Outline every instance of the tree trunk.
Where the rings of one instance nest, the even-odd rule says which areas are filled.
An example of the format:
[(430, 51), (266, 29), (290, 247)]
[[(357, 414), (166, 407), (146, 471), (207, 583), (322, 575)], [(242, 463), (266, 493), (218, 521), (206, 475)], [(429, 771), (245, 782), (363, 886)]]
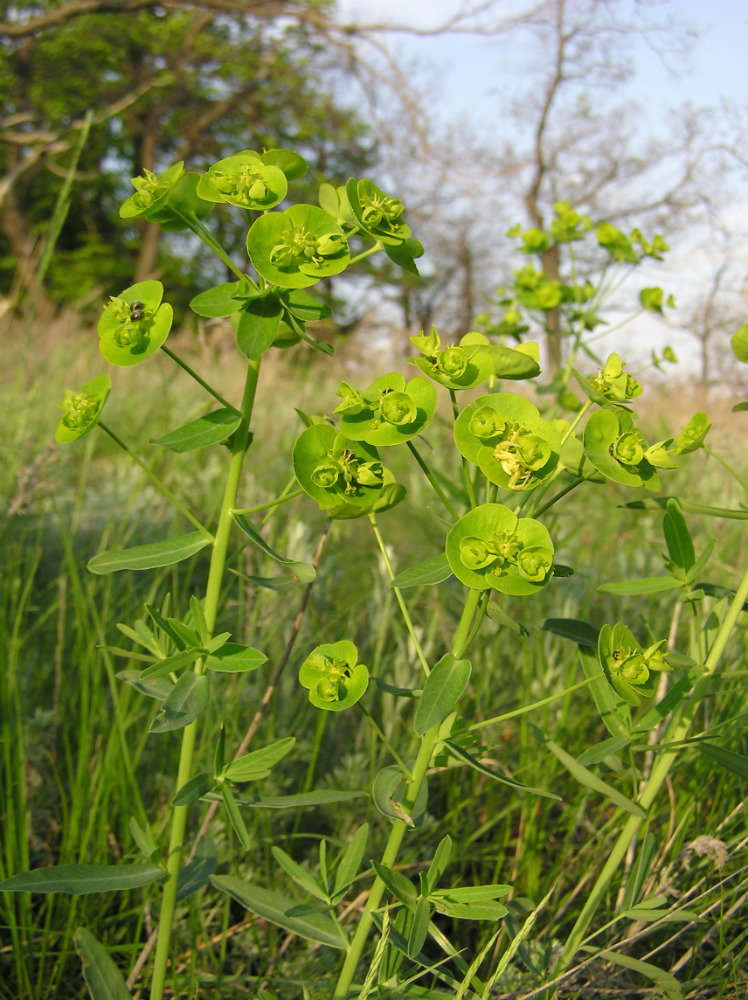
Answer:
[(161, 237), (161, 228), (154, 223), (145, 223), (140, 231), (139, 254), (135, 269), (134, 281), (139, 282), (156, 277), (158, 272), (156, 266)]

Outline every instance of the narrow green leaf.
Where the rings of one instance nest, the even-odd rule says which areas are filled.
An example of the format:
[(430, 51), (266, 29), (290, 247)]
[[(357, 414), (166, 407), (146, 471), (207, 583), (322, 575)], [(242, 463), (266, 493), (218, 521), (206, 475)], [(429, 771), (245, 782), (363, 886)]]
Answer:
[(705, 920), (694, 910), (678, 910), (672, 911), (668, 909), (656, 908), (632, 907), (621, 912), (620, 917), (634, 921), (649, 922), (660, 921), (664, 923), (683, 922), (702, 922)]
[[(329, 789), (320, 789), (309, 792), (293, 794), (285, 796), (273, 796), (249, 799), (245, 797), (240, 797), (236, 799), (240, 806), (248, 808), (285, 809), (304, 809), (333, 804), (340, 802), (344, 802), (369, 795), (364, 791), (348, 791)], [(210, 801), (220, 801), (220, 797), (216, 794), (210, 793), (205, 797)]]
[(676, 500), (672, 497), (667, 504), (667, 509), (663, 521), (663, 528), (669, 555), (672, 562), (683, 571), (684, 575), (694, 566), (695, 560), (694, 546), (687, 525)]
[(463, 886), (447, 889), (437, 890), (432, 894), (434, 899), (448, 898), (454, 902), (467, 903), (505, 898), (511, 890), (511, 886), (504, 884), (487, 884), (489, 885)]
[(301, 289), (286, 289), (281, 294), (281, 300), (291, 314), (303, 323), (319, 321), (332, 315), (332, 309), (327, 305), (320, 302), (308, 293)]
[(266, 776), (279, 761), (288, 754), (295, 744), (295, 737), (289, 737), (261, 749), (251, 752), (224, 766), (223, 771), (224, 777), (233, 782), (253, 781)]
[(154, 660), (154, 656), (150, 654), (140, 653), (120, 647), (109, 645), (99, 645), (97, 648), (101, 650), (123, 658), (151, 664)]
[(206, 665), (208, 669), (219, 672), (249, 672), (258, 668), (267, 661), (267, 656), (259, 650), (236, 643), (226, 642), (220, 649), (206, 658)]
[(151, 605), (147, 604), (145, 606), (146, 611), (153, 621), (156, 626), (172, 639), (178, 649), (183, 649), (185, 645), (179, 633), (175, 631), (170, 623), (170, 619), (166, 616), (166, 609), (163, 614), (157, 609)]
[(486, 617), (503, 627), (507, 628), (514, 633), (525, 638), (530, 634), (527, 628), (521, 623), (517, 621), (508, 614), (500, 604), (493, 600), (488, 602), (486, 609)]
[(683, 995), (678, 981), (669, 973), (649, 963), (612, 951), (605, 950), (598, 953), (599, 957), (636, 972), (655, 983), (658, 988), (662, 993), (664, 1000), (683, 1000)]
[(637, 817), (644, 818), (646, 814), (642, 807), (630, 800), (615, 788), (584, 767), (573, 757), (552, 740), (545, 740), (545, 745), (580, 784), (607, 797), (627, 812)]
[(425, 681), (413, 723), (415, 731), (421, 735), (444, 720), (452, 711), (466, 688), (471, 672), (471, 663), (467, 660), (458, 660), (451, 653), (447, 653), (437, 663)]
[(451, 857), (453, 843), (450, 836), (446, 835), (440, 842), (435, 852), (426, 875), (426, 882), (427, 892), (430, 894), (436, 887), (448, 865)]
[(145, 570), (174, 564), (189, 558), (210, 544), (212, 540), (200, 532), (192, 532), (175, 538), (119, 550), (111, 550), (97, 554), (88, 562), (88, 569), (92, 572), (100, 575), (123, 570)]
[(415, 909), (407, 943), (407, 954), (409, 958), (414, 959), (420, 952), (428, 933), (431, 910), (428, 900), (419, 896)]
[(365, 823), (357, 829), (341, 856), (335, 876), (333, 895), (337, 896), (345, 891), (357, 874), (365, 851), (369, 829), (368, 824)]
[(465, 887), (454, 889), (436, 890), (429, 898), (437, 911), (446, 915), (462, 919), (487, 920), (498, 920), (509, 912), (504, 905), (496, 901), (497, 897), (502, 898), (508, 894), (510, 887), (501, 885), (487, 886)]
[(235, 431), (241, 421), (241, 414), (232, 408), (224, 407), (211, 412), (172, 431), (160, 438), (151, 440), (151, 444), (158, 445), (180, 454), (224, 441)]
[(414, 885), (406, 877), (375, 861), (371, 861), (377, 875), (396, 899), (405, 905), (411, 910), (415, 908), (418, 897), (418, 893)]
[(390, 587), (404, 589), (415, 586), (426, 586), (438, 584), (453, 575), (445, 554), (441, 553), (440, 555), (425, 560), (400, 572), (390, 583)]
[[(201, 601), (193, 594), (190, 598), (190, 610), (192, 618), (192, 623), (197, 633), (200, 647), (205, 647), (210, 640), (210, 634)], [(227, 638), (231, 633), (225, 633)]]
[(682, 586), (682, 582), (670, 576), (661, 576), (628, 581), (621, 581), (604, 584), (597, 587), (597, 593), (610, 593), (618, 595), (648, 595), (673, 590)]
[(140, 693), (148, 697), (163, 701), (171, 691), (173, 686), (171, 682), (165, 678), (152, 678), (145, 681), (141, 680), (139, 671), (131, 670), (120, 671), (116, 675), (117, 678), (133, 687)]
[(307, 584), (317, 576), (315, 568), (308, 563), (286, 563), (292, 574), (286, 576), (254, 576), (250, 574), (242, 575), (242, 579), (266, 590), (278, 590), (283, 591), (294, 590), (301, 584)]
[(232, 827), (242, 847), (247, 851), (249, 847), (249, 835), (246, 826), (239, 810), (238, 805), (232, 792), (228, 784), (223, 783), (220, 789), (221, 795)]
[(588, 766), (599, 763), (608, 757), (617, 753), (633, 741), (630, 735), (624, 733), (612, 737), (590, 747), (577, 757), (577, 761), (584, 766)]
[(185, 727), (201, 714), (208, 704), (209, 692), (208, 677), (189, 672), (181, 675), (162, 704), (161, 710), (151, 723), (149, 733), (161, 733)]
[(328, 903), (328, 896), (324, 889), (310, 873), (290, 857), (287, 853), (277, 846), (273, 846), (271, 850), (274, 858), (283, 871), (308, 893), (324, 903)]
[[(682, 510), (714, 517), (722, 517), (730, 519), (748, 519), (748, 510), (744, 509), (737, 510), (706, 505), (692, 501), (678, 498), (678, 502)], [(624, 506), (629, 509), (666, 509), (670, 497), (658, 497), (628, 502)]]
[(638, 848), (633, 866), (626, 881), (624, 894), (620, 905), (622, 912), (631, 909), (639, 898), (645, 882), (649, 874), (657, 844), (656, 839), (652, 833), (647, 832)]
[(124, 977), (106, 950), (89, 931), (79, 927), (74, 934), (74, 943), (82, 962), (84, 978), (92, 1000), (132, 1000), (132, 996), (127, 987)]
[(512, 788), (519, 792), (524, 792), (552, 799), (561, 802), (561, 798), (553, 793), (537, 788), (525, 785), (513, 778), (493, 770), (480, 762), (461, 746), (452, 740), (445, 740), (444, 745), (451, 755), (461, 762), (496, 781)]
[(571, 640), (582, 646), (590, 647), (597, 651), (599, 633), (599, 629), (586, 621), (566, 618), (547, 618), (541, 627), (544, 630)]
[(101, 892), (132, 890), (159, 880), (165, 876), (165, 871), (157, 866), (134, 863), (115, 866), (72, 864), (45, 867), (13, 876), (0, 883), (0, 891), (18, 892), (23, 891), (49, 894), (64, 893), (79, 895)]
[(317, 913), (304, 916), (289, 916), (288, 912), (296, 906), (293, 900), (276, 892), (264, 889), (231, 876), (213, 876), (210, 881), (218, 889), (226, 893), (247, 909), (277, 925), (295, 933), (303, 938), (338, 949), (346, 949), (347, 940), (342, 929), (327, 913)]
[(748, 757), (707, 742), (700, 741), (696, 743), (697, 749), (705, 756), (731, 771), (739, 775), (743, 779), (748, 778)]
[(201, 641), (200, 637), (195, 629), (190, 627), (181, 620), (171, 617), (167, 619), (167, 621), (172, 630), (179, 638), (180, 644), (180, 648), (201, 648)]
[(421, 689), (411, 689), (396, 687), (377, 677), (370, 678), (376, 686), (380, 690), (398, 697), (411, 698), (420, 697)]
[(141, 828), (134, 816), (129, 818), (129, 827), (134, 840), (140, 851), (146, 858), (150, 858), (157, 847), (150, 830), (150, 827), (146, 824), (145, 829)]
[(233, 519), (242, 532), (251, 540), (253, 544), (271, 558), (279, 563), (287, 565), (294, 565), (294, 560), (282, 556), (275, 552), (262, 537), (246, 515), (234, 513)]
[(201, 650), (187, 649), (174, 654), (168, 657), (159, 660), (140, 672), (140, 679), (146, 681), (154, 678), (163, 677), (195, 662), (201, 656)]
[(184, 806), (199, 800), (204, 795), (215, 787), (216, 783), (214, 776), (208, 772), (200, 772), (188, 780), (176, 793), (173, 797), (172, 802), (172, 806)]
[[(182, 901), (209, 884), (210, 878), (216, 871), (218, 865), (217, 856), (213, 853), (201, 856), (197, 854), (180, 872), (178, 878), (178, 888), (176, 896), (176, 902)], [(204, 838), (200, 841), (201, 845), (206, 838)]]

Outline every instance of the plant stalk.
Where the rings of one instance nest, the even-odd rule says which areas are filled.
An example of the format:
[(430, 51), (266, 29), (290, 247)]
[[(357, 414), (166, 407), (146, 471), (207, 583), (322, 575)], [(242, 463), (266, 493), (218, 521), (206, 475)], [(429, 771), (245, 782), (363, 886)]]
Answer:
[[(665, 743), (677, 743), (685, 739), (691, 726), (693, 718), (712, 679), (748, 595), (748, 569), (746, 571), (705, 662), (703, 672), (681, 710), (675, 713), (663, 738)], [(554, 972), (559, 973), (567, 969), (583, 941), (588, 928), (608, 887), (627, 851), (647, 817), (629, 816), (567, 940)], [(647, 813), (666, 778), (677, 754), (661, 753), (657, 758), (648, 780), (638, 801), (643, 810)]]
[[(249, 444), (249, 429), (260, 367), (259, 361), (249, 361), (241, 409), (242, 419), (235, 435), (223, 499), (211, 556), (204, 611), (207, 626), (211, 635), (215, 627), (233, 511), (235, 507), (243, 461)], [(150, 996), (150, 1000), (163, 1000), (177, 890), (177, 884), (187, 817), (187, 806), (176, 806), (173, 810), (167, 862), (167, 878), (164, 885)], [(198, 719), (184, 727), (175, 791), (191, 777)], [(203, 674), (206, 669), (202, 660), (198, 660), (194, 666), (195, 673)]]
[(131, 450), (109, 427), (99, 420), (98, 427), (108, 435), (146, 475), (154, 485), (183, 515), (198, 531), (213, 541), (213, 537), (203, 525), (199, 522), (173, 493), (155, 474), (148, 465), (138, 458)]
[[(346, 1000), (373, 922), (373, 916), (381, 901), (386, 886), (377, 875), (345, 958), (332, 1000)], [(403, 803), (406, 812), (410, 813), (417, 799), (438, 740), (442, 723), (438, 723), (424, 734), (412, 772), (407, 795)], [(470, 589), (453, 640), (451, 652), (456, 658), (460, 657), (467, 647), (472, 623), (482, 592)], [(395, 862), (408, 825), (401, 820), (395, 820), (380, 863), (390, 869)]]

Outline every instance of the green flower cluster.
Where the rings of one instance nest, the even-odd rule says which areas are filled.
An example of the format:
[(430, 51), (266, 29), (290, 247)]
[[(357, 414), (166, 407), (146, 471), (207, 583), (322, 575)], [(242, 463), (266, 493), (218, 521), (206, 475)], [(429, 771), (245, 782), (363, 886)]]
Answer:
[(437, 401), (436, 391), (430, 381), (418, 375), (407, 383), (400, 373), (389, 373), (379, 378), (362, 392), (342, 381), (338, 393), (343, 401), (335, 408), (334, 413), (340, 414), (341, 431), (352, 440), (363, 440), (377, 447), (392, 446), (406, 442), (422, 432), (434, 415)]
[(368, 670), (365, 665), (357, 663), (357, 648), (352, 642), (344, 640), (335, 643), (325, 644), (316, 647), (305, 660), (300, 669), (299, 680), (302, 685), (309, 690), (309, 701), (316, 707), (330, 711), (341, 711), (349, 707), (361, 698), (368, 685)]
[(248, 210), (267, 210), (278, 204), (286, 195), (288, 188), (287, 177), (279, 167), (265, 161), (264, 157), (252, 150), (246, 150), (218, 161), (201, 177), (197, 187), (197, 195), (207, 201), (227, 203)]
[(556, 467), (559, 459), (560, 433), (554, 424), (540, 417), (537, 408), (524, 397), (508, 393), (495, 393), (480, 398), (463, 410), (457, 419), (454, 430), (455, 443), (463, 456), (469, 461), (479, 466), (489, 480), (505, 490), (518, 491), (533, 489), (549, 476)]
[(629, 629), (619, 622), (613, 627), (606, 625), (601, 629), (598, 642), (599, 659), (606, 677), (613, 688), (629, 705), (638, 706), (644, 697), (652, 697), (655, 692), (653, 673), (671, 670), (666, 647), (666, 640), (661, 640), (643, 650)]
[(59, 405), (64, 411), (56, 429), (55, 440), (59, 443), (68, 443), (81, 437), (93, 428), (99, 420), (101, 412), (111, 387), (109, 375), (103, 374), (88, 382), (78, 391), (66, 390), (64, 399)]
[(333, 508), (345, 503), (365, 508), (374, 503), (385, 481), (385, 470), (374, 447), (362, 441), (352, 441), (326, 422), (309, 426), (297, 439), (292, 453), (295, 473), (301, 487), (324, 508)]
[(588, 379), (578, 378), (583, 388), (591, 387), (594, 394), (587, 393), (594, 401), (599, 402), (599, 397), (616, 404), (622, 404), (641, 395), (643, 390), (641, 384), (629, 373), (625, 371), (625, 365), (617, 353), (613, 352), (609, 355), (603, 368), (597, 375)]
[(500, 504), (484, 504), (471, 510), (453, 526), (447, 537), (446, 554), (450, 567), (457, 578), (475, 590), (495, 589), (506, 594), (527, 595), (535, 592), (549, 581), (553, 572), (553, 546), (547, 530), (541, 523), (530, 518), (518, 518), (512, 511)]
[(118, 366), (132, 366), (152, 356), (167, 339), (173, 320), (173, 311), (171, 305), (162, 302), (163, 286), (159, 281), (144, 281), (129, 287), (118, 296), (111, 297), (98, 323), (99, 344), (101, 353), (107, 361)]
[(599, 410), (590, 417), (584, 429), (584, 448), (589, 461), (607, 478), (623, 485), (642, 486), (653, 491), (660, 488), (656, 469), (671, 469), (678, 466), (674, 456), (697, 450), (702, 445), (710, 426), (707, 416), (698, 412), (678, 436), (649, 445), (644, 436), (635, 425), (633, 415), (624, 408)]

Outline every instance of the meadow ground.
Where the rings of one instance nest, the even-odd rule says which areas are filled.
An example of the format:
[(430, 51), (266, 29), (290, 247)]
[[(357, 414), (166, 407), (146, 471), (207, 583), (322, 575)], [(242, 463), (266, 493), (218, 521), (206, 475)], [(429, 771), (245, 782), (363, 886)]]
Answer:
[[(94, 352), (95, 334), (28, 335), (21, 330), (1, 346), (3, 427), (0, 473), (0, 877), (52, 863), (116, 863), (134, 852), (130, 817), (162, 834), (179, 750), (174, 735), (146, 735), (155, 704), (115, 677), (128, 664), (105, 647), (127, 645), (115, 625), (143, 618), (145, 602), (183, 607), (204, 588), (207, 560), (200, 555), (177, 566), (143, 574), (91, 575), (85, 564), (98, 550), (148, 541), (184, 530), (176, 513), (98, 429), (64, 451), (51, 443), (62, 393), (105, 369)], [(580, 618), (596, 626), (621, 620), (643, 637), (684, 639), (689, 611), (670, 592), (646, 598), (597, 593), (600, 584), (663, 573), (662, 513), (623, 508), (631, 493), (607, 484), (569, 499), (549, 520), (559, 562), (575, 570), (527, 601), (508, 597), (501, 605), (516, 628), (491, 623), (472, 650), (471, 724), (541, 701), (537, 709), (476, 730), (482, 742), (473, 751), (487, 767), (561, 799), (521, 794), (469, 767), (445, 767), (431, 777), (427, 819), (408, 839), (401, 871), (415, 879), (421, 857), (447, 833), (455, 840), (451, 878), (466, 884), (505, 882), (514, 886), (504, 934), (495, 943), (494, 961), (535, 904), (554, 889), (534, 931), (509, 964), (496, 997), (529, 997), (566, 934), (622, 822), (610, 800), (577, 782), (543, 741), (550, 738), (575, 758), (607, 735), (585, 687), (563, 694), (584, 677), (576, 644), (542, 629), (547, 618)], [(258, 672), (219, 680), (200, 730), (197, 760), (210, 768), (216, 723), (229, 705), (228, 745), (239, 744), (256, 715), (275, 669), (287, 660), (258, 725), (255, 746), (293, 733), (297, 748), (261, 786), (262, 797), (323, 788), (369, 792), (376, 771), (391, 762), (384, 742), (372, 733), (358, 707), (336, 716), (314, 711), (297, 679), (298, 665), (313, 645), (342, 638), (354, 640), (372, 675), (397, 688), (414, 687), (414, 652), (368, 523), (363, 519), (333, 523), (293, 650), (286, 655), (304, 590), (274, 591), (247, 580), (272, 574), (261, 553), (247, 547), (236, 553), (222, 628), (266, 653), (270, 662)], [(596, 918), (600, 942), (673, 973), (684, 998), (715, 1000), (748, 997), (748, 871), (745, 757), (726, 768), (695, 744), (680, 756), (640, 841)], [(111, 950), (121, 968), (129, 970), (151, 932), (156, 896), (141, 891), (113, 896), (5, 896), (0, 899), (0, 997), (66, 1000), (85, 996), (71, 934), (88, 926)], [(307, 984), (314, 997), (328, 995), (337, 955), (297, 940), (206, 889), (180, 903), (176, 945), (184, 997), (254, 997), (263, 984), (290, 1000)], [(204, 401), (188, 381), (157, 362), (141, 370), (115, 372), (105, 420), (197, 511), (212, 515), (224, 460), (219, 451), (189, 464), (147, 441), (202, 411)], [(364, 796), (314, 810), (246, 809), (251, 848), (243, 853), (219, 812), (210, 831), (220, 868), (292, 893), (270, 850), (276, 844), (314, 872), (321, 838), (339, 847), (365, 818), (373, 826), (367, 854), (380, 856), (388, 825)], [(255, 437), (240, 495), (249, 507), (277, 497), (290, 480), (292, 440), (302, 427), (293, 409), (330, 412), (337, 387), (321, 364), (283, 366), (274, 358), (258, 403)], [(427, 482), (397, 454), (391, 464), (409, 488), (407, 500), (380, 520), (396, 572), (440, 551), (445, 528)], [(745, 626), (742, 620), (693, 732), (709, 731), (711, 743), (745, 756), (748, 709)], [(697, 552), (716, 539), (704, 580), (718, 587), (733, 588), (748, 562), (748, 524), (688, 514)], [(667, 477), (664, 494), (735, 509), (746, 498), (739, 482), (712, 456), (698, 452)], [(425, 655), (438, 660), (460, 607), (462, 586), (454, 581), (406, 592)], [(264, 530), (269, 544), (293, 559), (312, 560), (326, 522), (311, 500), (302, 498), (276, 509)], [(677, 996), (672, 986), (599, 961), (562, 985), (563, 997)], [(747, 476), (743, 415), (717, 399), (710, 447)], [(607, 925), (634, 882), (639, 899), (655, 894), (686, 905), (691, 917), (650, 925), (641, 916)], [(404, 699), (372, 686), (365, 706), (381, 723), (385, 740), (404, 747)], [(494, 925), (445, 920), (443, 928), (469, 963), (492, 936)], [(678, 426), (692, 414), (682, 387), (649, 404), (645, 419), (653, 426)], [(626, 758), (611, 755), (596, 769), (634, 794), (639, 776)], [(448, 482), (453, 472), (440, 466), (439, 429), (426, 434), (432, 461)], [(226, 365), (210, 348), (202, 361)]]

